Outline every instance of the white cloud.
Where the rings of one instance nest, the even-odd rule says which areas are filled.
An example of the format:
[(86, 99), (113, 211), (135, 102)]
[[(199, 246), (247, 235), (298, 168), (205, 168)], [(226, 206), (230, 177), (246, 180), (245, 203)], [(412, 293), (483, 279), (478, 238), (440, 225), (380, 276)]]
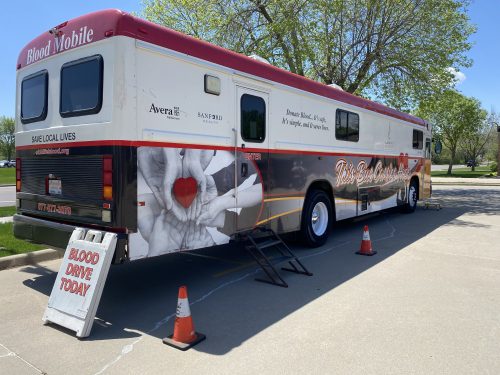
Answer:
[(450, 68), (447, 68), (447, 71), (454, 75), (455, 80), (455, 84), (460, 84), (464, 81), (466, 80), (466, 76), (463, 72), (459, 71), (452, 67), (448, 67)]

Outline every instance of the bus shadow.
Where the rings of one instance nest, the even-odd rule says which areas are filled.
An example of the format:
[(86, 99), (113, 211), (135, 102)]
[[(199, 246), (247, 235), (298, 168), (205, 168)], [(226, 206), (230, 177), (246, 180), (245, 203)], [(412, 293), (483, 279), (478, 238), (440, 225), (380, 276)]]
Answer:
[[(436, 191), (434, 197), (441, 202), (444, 208), (438, 211), (419, 208), (414, 214), (408, 215), (392, 210), (380, 215), (340, 223), (336, 225), (328, 243), (317, 249), (306, 249), (296, 242), (289, 243), (296, 254), (314, 275), (310, 277), (282, 272), (290, 288), (282, 288), (254, 281), (257, 269), (241, 246), (229, 245), (187, 254), (177, 254), (139, 261), (111, 268), (97, 314), (97, 318), (88, 341), (134, 337), (144, 334), (160, 339), (172, 333), (177, 299), (177, 288), (182, 285), (188, 286), (192, 313), (196, 329), (207, 335), (207, 340), (196, 346), (195, 350), (215, 355), (223, 355), (279, 321), (342, 284), (380, 263), (443, 225), (469, 226), (466, 220), (460, 217), (464, 214), (500, 214), (500, 196), (497, 189), (469, 189)], [(25, 281), (25, 285), (49, 296), (56, 274), (38, 266), (23, 269), (34, 275), (33, 279)], [(369, 224), (372, 243), (378, 254), (372, 257), (354, 255), (360, 246), (362, 227)], [(326, 316), (320, 324), (326, 324), (330, 317)]]

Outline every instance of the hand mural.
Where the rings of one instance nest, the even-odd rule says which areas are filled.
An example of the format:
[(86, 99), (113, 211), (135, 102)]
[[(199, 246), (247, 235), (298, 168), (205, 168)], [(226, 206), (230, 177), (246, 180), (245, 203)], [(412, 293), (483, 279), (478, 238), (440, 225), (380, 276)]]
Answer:
[(165, 172), (164, 177), (164, 184), (162, 184), (162, 196), (163, 198), (159, 203), (168, 210), (172, 211), (179, 221), (187, 221), (187, 216), (178, 202), (174, 201), (172, 197), (172, 189), (175, 182), (182, 174), (182, 162), (179, 156), (179, 150), (171, 148), (163, 148), (162, 151), (165, 159), (164, 168)]
[(206, 202), (205, 196), (206, 192), (206, 181), (204, 171), (207, 167), (212, 159), (214, 152), (213, 150), (203, 150), (187, 149), (182, 160), (182, 175), (184, 178), (189, 177), (193, 177), (198, 183), (199, 191), (201, 195), (201, 199), (202, 203)]
[(217, 158), (215, 150), (203, 150), (144, 147), (139, 147), (138, 152), (138, 172), (143, 186), (140, 190), (138, 200), (145, 203), (138, 210), (138, 225), (140, 235), (149, 246), (147, 256), (158, 255), (185, 249), (193, 249), (210, 246), (228, 241), (229, 237), (216, 230), (223, 227), (227, 210), (235, 210), (239, 213), (243, 208), (260, 204), (262, 199), (262, 187), (260, 181), (257, 181), (257, 174), (253, 174), (238, 187), (238, 201), (236, 201), (234, 188), (220, 191), (213, 177), (215, 173), (222, 170), (227, 174), (234, 174), (234, 156), (226, 151), (218, 151)]

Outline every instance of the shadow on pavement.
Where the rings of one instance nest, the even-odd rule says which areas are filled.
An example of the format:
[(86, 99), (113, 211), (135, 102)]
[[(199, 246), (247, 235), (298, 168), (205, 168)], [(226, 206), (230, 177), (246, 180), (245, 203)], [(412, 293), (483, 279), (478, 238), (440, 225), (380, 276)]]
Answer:
[[(291, 243), (292, 248), (314, 276), (310, 277), (282, 272), (290, 288), (281, 288), (254, 281), (256, 267), (241, 246), (229, 245), (191, 253), (177, 254), (138, 261), (111, 268), (91, 334), (87, 341), (134, 337), (143, 333), (160, 339), (173, 332), (173, 318), (165, 319), (175, 313), (178, 286), (187, 285), (196, 329), (207, 335), (207, 339), (193, 349), (216, 355), (222, 355), (241, 345), (245, 341), (331, 290), (371, 268), (426, 235), (444, 225), (471, 226), (464, 220), (458, 218), (464, 214), (499, 214), (500, 196), (498, 189), (461, 189), (457, 190), (435, 190), (434, 198), (441, 201), (444, 208), (439, 211), (418, 209), (413, 215), (402, 214), (394, 210), (362, 220), (342, 222), (337, 224), (328, 243), (319, 249), (308, 249), (295, 242)], [(46, 295), (50, 294), (56, 274), (42, 266), (33, 266), (22, 269), (35, 276), (24, 284)], [(353, 253), (359, 249), (363, 225), (370, 225), (370, 235), (378, 254), (372, 257), (357, 256)]]

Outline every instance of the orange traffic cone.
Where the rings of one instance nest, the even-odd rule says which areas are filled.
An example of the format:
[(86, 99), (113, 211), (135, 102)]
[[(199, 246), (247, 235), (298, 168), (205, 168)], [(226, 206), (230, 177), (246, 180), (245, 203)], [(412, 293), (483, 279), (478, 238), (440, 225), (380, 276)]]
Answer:
[(187, 293), (187, 287), (182, 285), (179, 289), (175, 323), (174, 324), (174, 333), (166, 338), (163, 339), (163, 343), (184, 351), (204, 340), (206, 336), (202, 334), (195, 332), (190, 310)]
[(365, 225), (363, 231), (363, 236), (360, 249), (356, 254), (362, 255), (371, 256), (377, 253), (376, 251), (372, 250), (371, 240), (370, 239), (369, 230), (367, 225)]

